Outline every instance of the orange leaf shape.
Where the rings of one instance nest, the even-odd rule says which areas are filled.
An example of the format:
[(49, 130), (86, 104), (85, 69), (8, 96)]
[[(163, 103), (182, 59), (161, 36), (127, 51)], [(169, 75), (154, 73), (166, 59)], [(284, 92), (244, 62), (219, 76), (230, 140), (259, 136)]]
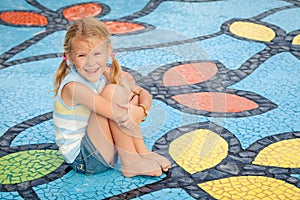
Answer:
[(47, 18), (44, 16), (40, 14), (31, 12), (23, 11), (8, 11), (6, 12), (2, 12), (0, 16), (1, 20), (7, 23), (15, 25), (38, 26), (44, 26), (48, 24)]
[(129, 22), (125, 22), (111, 21), (105, 21), (106, 27), (107, 25), (111, 33), (112, 34), (121, 34), (128, 33), (136, 31), (145, 29), (145, 26), (142, 25)]
[(97, 15), (101, 13), (102, 12), (102, 8), (99, 4), (93, 3), (85, 3), (87, 4), (82, 4), (73, 6), (65, 9), (63, 12), (64, 17), (69, 21), (76, 20), (87, 17), (92, 17)]
[(167, 71), (164, 75), (163, 80), (163, 84), (166, 86), (176, 86), (193, 84), (203, 82), (208, 80), (214, 76), (217, 72), (218, 71), (217, 67), (214, 63), (210, 62), (200, 62), (198, 63), (193, 63), (185, 64), (173, 67)]
[(204, 110), (210, 112), (243, 112), (241, 111), (256, 109), (258, 106), (258, 104), (244, 97), (239, 96), (234, 94), (223, 93), (217, 92), (200, 92), (202, 93), (197, 93), (185, 94), (177, 95), (172, 97), (174, 100), (184, 105), (196, 110)]

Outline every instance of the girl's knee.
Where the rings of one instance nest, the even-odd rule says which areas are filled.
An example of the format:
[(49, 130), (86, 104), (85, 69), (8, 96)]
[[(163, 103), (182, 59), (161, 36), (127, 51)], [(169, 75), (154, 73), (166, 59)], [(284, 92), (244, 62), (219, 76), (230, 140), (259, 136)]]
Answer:
[(109, 84), (102, 90), (101, 95), (102, 96), (117, 103), (126, 103), (128, 98), (128, 95), (126, 91), (122, 86), (115, 84)]
[(114, 84), (110, 84), (106, 86), (105, 86), (102, 91), (100, 95), (103, 97), (107, 98), (108, 99), (112, 99), (112, 96), (115, 85)]

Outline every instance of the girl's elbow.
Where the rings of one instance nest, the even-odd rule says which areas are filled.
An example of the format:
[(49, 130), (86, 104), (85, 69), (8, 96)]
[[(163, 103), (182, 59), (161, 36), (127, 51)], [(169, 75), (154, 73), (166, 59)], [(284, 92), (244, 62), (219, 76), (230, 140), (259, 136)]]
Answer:
[(147, 99), (148, 99), (152, 101), (152, 95), (146, 90), (143, 91), (145, 92)]
[(151, 94), (149, 93), (148, 92), (149, 97), (149, 101), (150, 99), (152, 102), (152, 98), (153, 98)]

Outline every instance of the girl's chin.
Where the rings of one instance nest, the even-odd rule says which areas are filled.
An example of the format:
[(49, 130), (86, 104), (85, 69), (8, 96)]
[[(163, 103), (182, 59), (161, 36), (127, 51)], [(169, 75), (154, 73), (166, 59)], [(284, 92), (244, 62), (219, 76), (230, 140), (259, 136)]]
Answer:
[(98, 81), (98, 78), (97, 80), (93, 79), (87, 79), (88, 81), (94, 83)]
[(98, 76), (94, 75), (96, 76), (87, 76), (85, 77), (88, 81), (93, 82), (97, 82), (100, 78), (101, 75), (96, 75)]

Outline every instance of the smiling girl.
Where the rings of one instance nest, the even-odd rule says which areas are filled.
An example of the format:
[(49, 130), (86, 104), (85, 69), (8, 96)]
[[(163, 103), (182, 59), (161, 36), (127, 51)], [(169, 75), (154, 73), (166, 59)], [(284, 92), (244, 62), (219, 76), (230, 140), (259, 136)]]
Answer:
[[(140, 123), (146, 119), (148, 115), (148, 110), (151, 106), (152, 102), (152, 96), (144, 89), (131, 82), (128, 82), (120, 76), (122, 70), (113, 53), (109, 32), (106, 26), (96, 18), (85, 18), (74, 22), (68, 29), (65, 36), (64, 47), (64, 56), (60, 66), (56, 72), (54, 85), (55, 99), (53, 117), (56, 142), (66, 162), (77, 172), (88, 174), (93, 174), (101, 172), (114, 167), (117, 161), (118, 155), (120, 155), (122, 166), (122, 174), (127, 177), (139, 175), (160, 176), (162, 171), (166, 171), (171, 167), (171, 163), (164, 157), (147, 149), (144, 142), (140, 126)], [(110, 57), (112, 57), (112, 64), (108, 73), (106, 64)]]

